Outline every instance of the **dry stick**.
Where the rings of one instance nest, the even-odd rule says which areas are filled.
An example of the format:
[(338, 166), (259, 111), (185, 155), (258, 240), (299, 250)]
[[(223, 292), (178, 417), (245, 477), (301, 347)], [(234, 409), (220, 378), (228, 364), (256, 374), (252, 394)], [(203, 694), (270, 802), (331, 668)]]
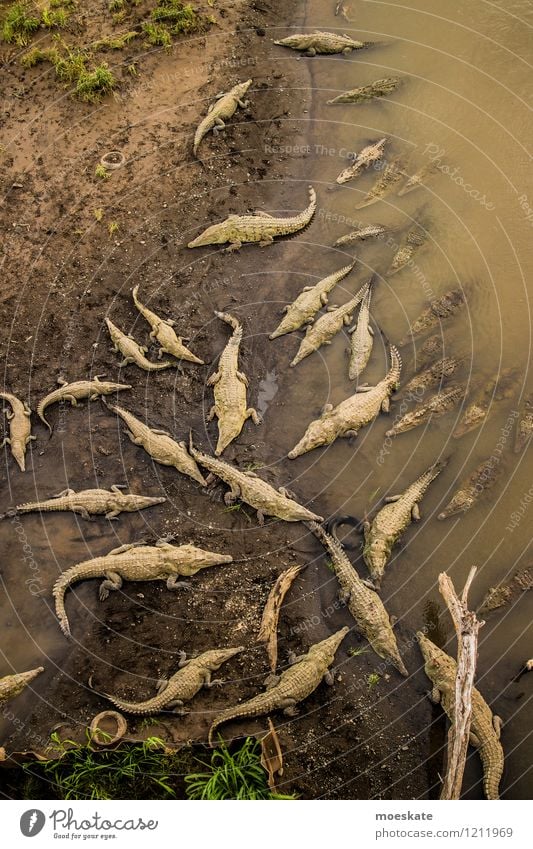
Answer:
[(274, 585), (271, 590), (264, 609), (260, 629), (257, 638), (257, 642), (262, 642), (266, 643), (266, 650), (270, 663), (271, 671), (275, 673), (277, 662), (277, 631), (280, 609), (284, 598), (292, 583), (301, 570), (302, 566), (292, 566), (279, 575)]
[(448, 607), (456, 630), (458, 645), (454, 721), (451, 725), (448, 733), (447, 766), (440, 799), (459, 799), (460, 795), (469, 741), (472, 710), (472, 696), (477, 656), (478, 633), (484, 622), (477, 619), (476, 614), (468, 609), (467, 602), (468, 592), (478, 567), (473, 566), (470, 571), (460, 600), (457, 595), (453, 583), (446, 573), (439, 574), (439, 589)]

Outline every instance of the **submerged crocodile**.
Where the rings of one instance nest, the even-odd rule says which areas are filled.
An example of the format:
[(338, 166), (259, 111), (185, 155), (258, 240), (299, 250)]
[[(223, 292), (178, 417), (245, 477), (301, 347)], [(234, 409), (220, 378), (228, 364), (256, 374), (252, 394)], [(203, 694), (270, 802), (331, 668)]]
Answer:
[(407, 396), (411, 396), (415, 395), (420, 397), (426, 390), (443, 382), (454, 374), (462, 364), (462, 360), (451, 356), (440, 358), (429, 367), (422, 370), (417, 374), (403, 387), (402, 392)]
[(200, 549), (190, 544), (175, 546), (164, 540), (159, 540), (154, 546), (146, 545), (127, 544), (112, 550), (105, 555), (82, 562), (67, 569), (54, 584), (53, 591), (55, 606), (61, 629), (66, 635), (70, 635), (70, 628), (65, 609), (65, 594), (69, 587), (81, 581), (100, 578), (104, 578), (99, 589), (100, 602), (108, 598), (109, 592), (121, 589), (123, 581), (142, 581), (165, 580), (168, 590), (180, 589), (184, 583), (177, 580), (179, 576), (188, 577), (194, 575), (202, 569), (213, 566), (232, 562), (232, 556)]
[(475, 398), (467, 407), (452, 434), (453, 438), (459, 438), (480, 426), (487, 417), (494, 403), (512, 397), (518, 372), (515, 368), (507, 368), (502, 370), (498, 376), (488, 381)]
[(121, 493), (121, 487), (112, 485), (110, 490), (98, 489), (90, 489), (77, 492), (69, 488), (50, 498), (42, 501), (22, 503), (3, 515), (8, 516), (38, 512), (42, 513), (49, 512), (71, 511), (80, 515), (87, 520), (96, 515), (104, 515), (108, 519), (116, 519), (121, 512), (135, 512), (166, 501), (166, 497), (152, 497), (129, 493)]
[(408, 178), (405, 184), (398, 192), (398, 197), (403, 196), (422, 185), (427, 177), (430, 176), (437, 171), (438, 166), (436, 162), (431, 163), (421, 167), (419, 171), (416, 172)]
[(333, 662), (338, 648), (350, 629), (346, 626), (326, 639), (313, 645), (306, 654), (293, 658), (290, 666), (279, 676), (275, 675), (269, 676), (268, 690), (238, 705), (227, 709), (216, 716), (210, 727), (208, 740), (212, 747), (215, 732), (222, 724), (240, 718), (264, 715), (280, 709), (289, 717), (297, 714), (296, 706), (314, 692), (323, 679), (329, 686), (335, 682), (329, 668)]
[(216, 133), (225, 128), (225, 120), (231, 118), (239, 107), (245, 109), (248, 105), (248, 101), (243, 100), (253, 80), (250, 79), (243, 83), (239, 83), (228, 92), (219, 94), (214, 103), (209, 106), (208, 113), (199, 125), (195, 133), (193, 145), (193, 152), (196, 157), (200, 143), (203, 139), (211, 130)]
[[(500, 717), (493, 714), (483, 697), (477, 689), (473, 687), (472, 696), (472, 708), (470, 738), (470, 744), (478, 749), (482, 762), (484, 775), (483, 786), (487, 799), (499, 799), (499, 787), (504, 765), (504, 753), (500, 741), (500, 736), (502, 723)], [(421, 632), (416, 633), (425, 663), (425, 671), (433, 686), (431, 696), (434, 703), (440, 703), (452, 724), (455, 717), (455, 698), (457, 665), (454, 659), (441, 650)]]
[(0, 707), (17, 696), (40, 674), (44, 671), (44, 667), (38, 667), (31, 670), (21, 673), (10, 674), (0, 678)]
[(352, 380), (356, 380), (364, 370), (370, 358), (373, 346), (373, 340), (374, 332), (370, 324), (370, 304), (372, 292), (372, 286), (370, 284), (362, 301), (357, 322), (354, 327), (348, 330), (351, 335), (350, 345), (349, 378)]
[(317, 350), (323, 345), (329, 345), (334, 336), (341, 330), (344, 325), (348, 326), (351, 323), (354, 311), (363, 299), (371, 282), (367, 280), (353, 298), (340, 307), (330, 307), (324, 315), (320, 316), (313, 325), (308, 328), (296, 354), (289, 366), (294, 367), (305, 358)]
[(378, 593), (364, 581), (360, 577), (347, 556), (341, 543), (325, 532), (320, 525), (313, 523), (306, 523), (311, 531), (326, 549), (334, 572), (340, 585), (339, 598), (348, 608), (356, 622), (358, 631), (366, 638), (378, 656), (392, 664), (403, 676), (407, 676), (407, 670), (400, 655), (391, 620)]
[(95, 400), (101, 397), (107, 396), (119, 391), (132, 389), (132, 385), (121, 384), (105, 381), (101, 381), (98, 375), (89, 380), (84, 380), (71, 383), (67, 383), (64, 379), (57, 379), (60, 387), (47, 395), (37, 406), (37, 415), (46, 426), (52, 433), (52, 428), (46, 419), (44, 415), (46, 408), (52, 404), (66, 401), (70, 402), (72, 406), (77, 406), (78, 401), (84, 399)]
[(189, 248), (218, 244), (229, 243), (228, 250), (239, 250), (243, 243), (258, 243), (262, 247), (272, 244), (275, 237), (293, 234), (305, 228), (310, 222), (316, 210), (316, 194), (313, 188), (309, 186), (309, 206), (296, 216), (277, 218), (261, 211), (248, 215), (231, 215), (223, 221), (209, 227), (197, 237), (187, 244)]
[(194, 448), (191, 437), (189, 449), (192, 456), (196, 461), (213, 475), (224, 481), (231, 489), (225, 493), (224, 500), (227, 506), (232, 506), (238, 498), (256, 510), (259, 522), (262, 526), (266, 515), (290, 522), (310, 520), (323, 521), (320, 517), (298, 503), (289, 496), (286, 489), (281, 486), (278, 490), (260, 478), (253, 471), (242, 471), (228, 463), (210, 456)]
[(215, 311), (215, 315), (233, 328), (233, 333), (220, 357), (217, 371), (211, 375), (207, 382), (214, 390), (214, 404), (209, 411), (208, 422), (217, 416), (219, 434), (215, 454), (220, 455), (224, 450), (241, 432), (245, 421), (250, 417), (256, 426), (262, 422), (256, 410), (247, 406), (247, 395), (248, 379), (238, 368), (239, 351), (243, 333), (243, 329), (239, 321), (229, 314)]
[(399, 353), (395, 347), (390, 346), (391, 367), (384, 379), (374, 386), (360, 385), (354, 394), (335, 407), (331, 404), (326, 404), (320, 418), (311, 422), (302, 438), (288, 454), (289, 459), (293, 459), (320, 446), (330, 444), (339, 437), (355, 437), (360, 429), (375, 419), (380, 411), (389, 412), (390, 396), (398, 388), (402, 365)]
[(370, 84), (359, 87), (345, 92), (332, 99), (327, 101), (328, 104), (349, 103), (357, 103), (364, 102), (389, 95), (396, 90), (400, 82), (399, 78), (395, 77), (379, 79)]
[(336, 179), (337, 184), (343, 184), (350, 181), (359, 175), (365, 169), (374, 164), (382, 159), (384, 152), (384, 148), (387, 140), (385, 137), (368, 145), (364, 148), (356, 155), (352, 164), (342, 171)]
[(144, 354), (148, 351), (148, 347), (139, 345), (133, 337), (124, 333), (106, 317), (105, 320), (113, 345), (113, 350), (122, 354), (124, 358), (119, 364), (120, 367), (124, 367), (129, 364), (133, 363), (145, 371), (157, 371), (172, 367), (176, 364), (170, 361), (166, 361), (155, 363), (147, 359)]
[(151, 327), (150, 338), (157, 341), (160, 346), (158, 354), (159, 359), (165, 353), (180, 359), (197, 364), (203, 365), (204, 361), (199, 358), (188, 349), (183, 343), (182, 337), (177, 336), (174, 330), (175, 323), (173, 320), (163, 319), (140, 302), (137, 297), (139, 287), (137, 284), (132, 291), (133, 299), (136, 307), (150, 325)]
[(373, 186), (363, 199), (355, 208), (360, 209), (368, 206), (380, 200), (393, 191), (396, 186), (402, 178), (403, 173), (399, 159), (394, 159), (386, 165)]
[(514, 448), (514, 453), (520, 453), (529, 443), (533, 435), (533, 394), (526, 400), (524, 408), (517, 422), (515, 435)]
[(466, 385), (463, 383), (456, 383), (449, 386), (431, 397), (426, 403), (407, 413), (394, 423), (393, 427), (386, 432), (386, 436), (393, 436), (410, 430), (420, 425), (425, 423), (434, 417), (438, 417), (447, 413), (454, 409), (464, 398), (466, 391)]
[(389, 229), (382, 225), (378, 224), (374, 225), (367, 225), (338, 238), (334, 243), (334, 247), (352, 244), (358, 241), (363, 241), (368, 238), (373, 237), (378, 237), (384, 234)]
[(379, 587), (388, 561), (394, 546), (412, 521), (420, 521), (419, 503), (432, 482), (441, 472), (445, 466), (446, 462), (436, 462), (416, 480), (400, 495), (385, 497), (385, 504), (377, 513), (372, 522), (366, 521), (363, 526), (365, 539), (363, 557), (375, 586)]
[(105, 694), (106, 698), (110, 701), (121, 711), (136, 715), (152, 715), (169, 708), (182, 715), (188, 712), (182, 708), (185, 702), (192, 700), (202, 687), (209, 688), (223, 682), (218, 679), (212, 681), (212, 673), (217, 671), (226, 662), (245, 649), (243, 645), (235, 648), (208, 650), (194, 658), (186, 659), (186, 652), (180, 652), (180, 659), (177, 672), (168, 679), (160, 679), (157, 683), (157, 695), (143, 702), (130, 702), (113, 695)]
[(177, 442), (165, 431), (158, 429), (152, 429), (127, 411), (117, 406), (109, 405), (109, 409), (116, 413), (125, 423), (128, 429), (126, 433), (130, 439), (135, 445), (142, 446), (152, 459), (159, 464), (176, 468), (180, 472), (188, 476), (205, 486), (206, 482), (194, 459), (189, 455), (186, 445), (183, 441)]
[(424, 365), (431, 359), (437, 356), (444, 357), (445, 341), (441, 333), (439, 333), (431, 336), (421, 345), (419, 355), (419, 361)]
[(288, 305), (284, 308), (285, 316), (277, 327), (269, 336), (270, 340), (299, 329), (304, 325), (312, 323), (317, 312), (328, 303), (328, 295), (336, 285), (350, 273), (354, 267), (356, 260), (349, 265), (345, 266), (322, 279), (313, 286), (306, 286), (293, 303)]
[(466, 512), (473, 507), (483, 491), (493, 486), (497, 479), (499, 473), (493, 459), (489, 458), (478, 465), (474, 471), (460, 483), (459, 489), (455, 492), (451, 499), (437, 517), (440, 521), (448, 517), (456, 514)]
[(450, 290), (442, 296), (432, 301), (411, 326), (407, 335), (400, 341), (399, 345), (402, 346), (408, 343), (413, 337), (425, 332), (436, 325), (441, 323), (441, 321), (457, 313), (461, 307), (465, 304), (465, 298), (462, 290)]
[(386, 273), (387, 278), (391, 276), (410, 264), (413, 256), (417, 249), (425, 243), (425, 235), (417, 230), (414, 230), (409, 232), (406, 238), (405, 244), (398, 249), (392, 260), (389, 268)]
[(354, 50), (362, 49), (372, 46), (373, 42), (366, 42), (355, 40), (345, 34), (341, 34), (321, 31), (311, 33), (299, 34), (295, 34), (274, 42), (275, 45), (283, 46), (295, 50), (305, 52), (306, 55), (312, 57), (318, 54), (349, 54)]
[(11, 452), (21, 471), (25, 472), (25, 456), (28, 443), (36, 439), (31, 433), (31, 411), (27, 403), (19, 400), (15, 395), (7, 392), (0, 392), (0, 397), (7, 401), (11, 407), (11, 412), (7, 411), (6, 414), (9, 424), (9, 436), (5, 437), (0, 446), (3, 447), (7, 444), (11, 446)]

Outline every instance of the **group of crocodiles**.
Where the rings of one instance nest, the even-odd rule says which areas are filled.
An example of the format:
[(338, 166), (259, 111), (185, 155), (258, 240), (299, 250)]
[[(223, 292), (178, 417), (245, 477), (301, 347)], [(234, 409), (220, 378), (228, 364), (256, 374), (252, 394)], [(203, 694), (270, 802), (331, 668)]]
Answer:
[[(366, 638), (377, 655), (407, 677), (391, 619), (378, 592), (394, 546), (412, 522), (420, 519), (419, 504), (428, 488), (445, 467), (446, 461), (436, 461), (400, 494), (387, 497), (372, 519), (364, 521), (363, 559), (370, 577), (359, 576), (338, 539), (324, 528), (322, 519), (282, 487), (276, 489), (258, 475), (219, 458), (229, 444), (238, 437), (249, 417), (258, 426), (262, 420), (248, 401), (248, 381), (239, 364), (243, 327), (235, 316), (217, 311), (217, 315), (233, 332), (208, 383), (215, 397), (208, 418), (218, 418), (218, 440), (213, 457), (195, 446), (191, 435), (187, 444), (144, 422), (122, 407), (103, 401), (107, 409), (125, 422), (128, 437), (158, 463), (173, 467), (205, 488), (204, 471), (228, 485), (224, 500), (229, 507), (238, 499), (253, 508), (261, 525), (267, 515), (287, 522), (303, 522), (323, 547), (339, 585), (339, 596), (354, 620), (354, 627)], [(64, 635), (71, 635), (65, 607), (66, 590), (82, 580), (100, 579), (99, 597), (102, 602), (125, 581), (165, 581), (168, 590), (176, 590), (203, 569), (233, 562), (232, 555), (204, 550), (190, 543), (175, 545), (163, 537), (153, 545), (132, 543), (67, 568), (52, 586), (56, 612)], [(292, 362), (293, 367), (333, 339), (360, 309), (351, 333), (349, 377), (357, 382), (371, 356), (374, 332), (370, 322), (370, 303), (375, 280), (368, 280), (342, 307), (332, 307), (317, 318), (333, 288), (353, 271), (355, 260), (301, 291), (269, 338), (273, 339), (306, 327), (306, 333)], [(350, 630), (347, 625), (294, 658), (280, 675), (269, 675), (267, 690), (214, 716), (208, 739), (214, 745), (215, 733), (222, 724), (243, 717), (256, 717), (282, 709), (289, 716), (323, 681), (333, 684), (332, 666), (338, 648)], [(391, 396), (400, 386), (402, 360), (397, 346), (389, 345), (390, 368), (375, 386), (357, 383), (355, 392), (335, 407), (329, 403), (288, 454), (291, 460), (341, 437), (351, 438), (389, 408)], [(188, 659), (182, 651), (175, 673), (157, 683), (157, 695), (139, 703), (104, 694), (120, 711), (145, 716), (171, 709), (181, 714), (202, 687), (222, 683), (211, 677), (222, 665), (245, 650), (245, 646), (213, 648)], [(299, 233), (311, 222), (318, 202), (313, 187), (309, 188), (309, 204), (300, 214), (275, 218), (264, 212), (231, 216), (210, 226), (188, 244), (188, 248), (227, 244), (232, 251), (247, 243), (269, 246), (275, 238)], [(202, 366), (204, 362), (185, 346), (172, 321), (161, 317), (139, 301), (137, 285), (133, 290), (134, 305), (151, 327), (150, 338), (159, 345), (158, 362), (147, 358), (148, 349), (105, 318), (114, 349), (123, 356), (120, 366), (131, 364), (149, 372), (170, 368), (183, 360)], [(110, 489), (66, 490), (53, 498), (15, 506), (6, 516), (69, 510), (88, 520), (99, 515), (114, 521), (123, 512), (144, 509), (165, 502), (165, 498), (124, 492), (115, 484)], [(499, 717), (495, 717), (479, 692), (474, 689), (471, 742), (479, 750), (484, 770), (484, 790), (487, 798), (498, 798), (503, 762)], [(434, 697), (454, 722), (456, 662), (420, 631), (417, 636)], [(44, 412), (51, 404), (102, 398), (132, 389), (131, 385), (105, 381), (99, 377), (62, 384), (39, 402), (36, 415), (52, 431)], [(239, 107), (246, 108), (251, 79), (218, 96), (194, 135), (193, 150), (195, 157), (206, 134), (221, 130)], [(344, 35), (319, 32), (291, 36), (274, 43), (309, 55), (348, 53), (370, 46)], [(394, 423), (388, 434), (395, 435), (447, 411), (464, 399), (465, 389), (461, 384), (445, 389)], [(14, 459), (24, 472), (26, 447), (32, 438), (29, 405), (6, 392), (0, 394), (11, 406), (9, 442)], [(410, 328), (409, 340), (430, 330), (463, 306), (464, 294), (454, 289), (432, 302)], [(461, 360), (442, 355), (410, 380), (404, 390), (413, 395), (441, 384), (460, 367)], [(464, 483), (438, 518), (469, 509), (481, 488), (491, 479), (492, 470), (483, 463)], [(338, 184), (349, 182), (383, 157), (386, 137), (367, 145), (337, 179)], [(392, 93), (400, 81), (387, 79), (340, 94), (329, 103), (355, 103)], [(360, 207), (377, 201), (406, 175), (397, 160), (391, 159)], [(398, 248), (387, 274), (394, 274), (406, 266), (425, 239), (424, 233), (414, 228)], [(465, 432), (485, 417), (497, 390), (493, 381), (467, 410), (460, 426)], [(44, 669), (40, 668), (0, 678), (0, 704), (17, 695)], [(533, 433), (533, 403), (530, 399), (517, 429), (516, 450), (523, 450)], [(339, 247), (382, 235), (386, 229), (378, 224), (365, 226), (337, 240)], [(403, 194), (420, 184), (429, 168), (408, 177)], [(437, 339), (426, 342), (422, 353), (441, 353)]]

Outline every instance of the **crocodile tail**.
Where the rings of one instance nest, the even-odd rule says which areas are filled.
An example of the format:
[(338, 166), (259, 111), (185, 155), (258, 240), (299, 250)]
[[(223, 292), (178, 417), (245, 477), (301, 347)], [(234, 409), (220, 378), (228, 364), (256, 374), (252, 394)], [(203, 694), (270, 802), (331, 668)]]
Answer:
[(36, 412), (38, 416), (48, 429), (52, 435), (52, 427), (46, 419), (44, 415), (45, 407), (45, 398), (43, 401), (39, 403), (37, 407)]
[(67, 636), (71, 635), (70, 627), (65, 607), (65, 594), (71, 583), (72, 574), (72, 570), (68, 570), (62, 574), (55, 583), (53, 589), (53, 594), (55, 601), (55, 608), (56, 612), (62, 632)]
[(483, 785), (486, 798), (490, 800), (495, 800), (499, 799), (499, 786), (503, 771), (504, 761), (504, 756), (503, 749), (499, 741), (491, 735), (491, 739), (479, 747), (479, 752), (483, 767), (484, 776), (483, 781)]
[(196, 131), (194, 136), (193, 147), (193, 153), (196, 157), (200, 143), (211, 128), (211, 114), (209, 113), (200, 123)]
[(214, 738), (215, 732), (221, 725), (233, 720), (250, 715), (253, 715), (253, 711), (250, 708), (250, 702), (249, 702), (239, 707), (230, 708), (218, 715), (211, 724), (208, 735), (208, 743), (211, 748), (215, 748)]
[(395, 345), (390, 345), (390, 352), (391, 366), (389, 374), (396, 377), (396, 381), (399, 382), (400, 375), (402, 367), (402, 359), (398, 349)]
[(240, 342), (242, 338), (243, 333), (243, 329), (241, 324), (238, 319), (228, 313), (217, 311), (215, 311), (215, 315), (220, 319), (225, 322), (232, 327), (233, 331), (232, 342)]

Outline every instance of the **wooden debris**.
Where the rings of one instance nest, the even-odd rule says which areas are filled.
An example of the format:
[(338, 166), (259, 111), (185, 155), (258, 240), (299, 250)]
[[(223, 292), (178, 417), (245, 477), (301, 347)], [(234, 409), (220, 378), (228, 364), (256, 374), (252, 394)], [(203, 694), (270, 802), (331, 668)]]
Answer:
[(277, 662), (277, 630), (280, 611), (285, 595), (302, 568), (301, 566), (292, 566), (279, 575), (271, 590), (264, 609), (260, 629), (257, 638), (257, 642), (262, 642), (266, 643), (266, 649), (270, 664), (271, 671), (275, 673)]
[(268, 774), (268, 785), (272, 792), (276, 792), (276, 773), (280, 778), (283, 773), (283, 757), (278, 737), (273, 724), (269, 716), (268, 720), (269, 730), (265, 736), (261, 738), (260, 742), (261, 746), (261, 764)]

